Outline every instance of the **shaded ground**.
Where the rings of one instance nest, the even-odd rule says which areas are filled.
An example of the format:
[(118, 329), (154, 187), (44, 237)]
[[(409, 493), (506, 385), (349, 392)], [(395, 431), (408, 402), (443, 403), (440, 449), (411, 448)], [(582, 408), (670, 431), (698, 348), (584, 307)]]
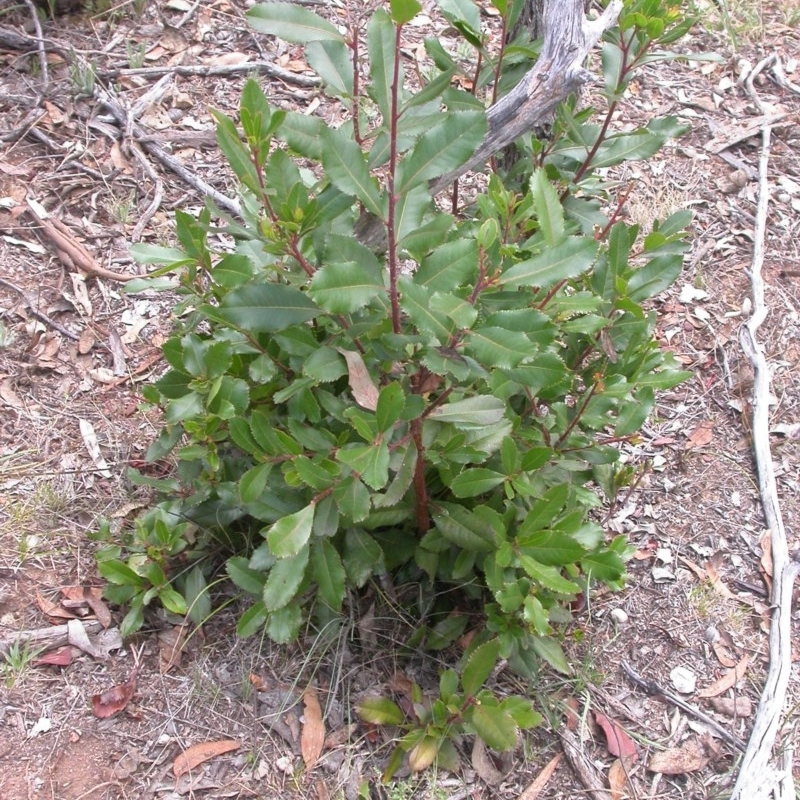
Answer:
[[(512, 675), (498, 675), (500, 686), (576, 701), (581, 744), (601, 772), (614, 763), (592, 713), (601, 712), (621, 724), (637, 742), (640, 759), (627, 765), (630, 798), (722, 797), (733, 776), (733, 750), (687, 715), (644, 695), (619, 672), (622, 658), (647, 678), (674, 691), (671, 674), (677, 666), (689, 671), (701, 693), (739, 664), (744, 677), (711, 699), (685, 694), (744, 742), (769, 655), (763, 623), (770, 563), (762, 545), (763, 521), (753, 474), (747, 417), (752, 377), (738, 345), (738, 330), (746, 310), (756, 196), (757, 134), (713, 155), (707, 144), (740, 128), (758, 113), (737, 79), (743, 61), (776, 52), (794, 83), (800, 82), (800, 35), (789, 6), (775, 3), (752, 17), (743, 3), (734, 25), (740, 50), (734, 58), (729, 30), (715, 31), (713, 3), (701, 8), (706, 27), (696, 29), (686, 52), (716, 51), (723, 61), (654, 66), (634, 85), (621, 112), (621, 124), (672, 112), (691, 126), (691, 133), (651, 162), (619, 176), (634, 187), (626, 210), (642, 223), (689, 205), (695, 212), (695, 243), (680, 282), (657, 303), (660, 337), (692, 372), (694, 378), (662, 399), (639, 444), (624, 454), (636, 468), (652, 465), (605, 519), (609, 530), (625, 532), (637, 549), (626, 591), (597, 595), (567, 634), (578, 681), (568, 685), (545, 673), (537, 687), (518, 686)], [(235, 640), (232, 611), (224, 611), (191, 638), (180, 664), (162, 674), (158, 662), (170, 621), (155, 616), (129, 646), (102, 660), (77, 652), (68, 666), (33, 666), (19, 648), (7, 654), (0, 678), (0, 796), (10, 798), (259, 797), (517, 798), (562, 746), (546, 726), (524, 741), (500, 783), (487, 787), (488, 768), (464, 755), (464, 769), (381, 788), (375, 780), (391, 742), (351, 724), (353, 699), (384, 687), (396, 668), (424, 684), (436, 670), (430, 662), (393, 663), (387, 649), (410, 633), (378, 602), (375, 623), (354, 612), (352, 627), (373, 632), (373, 647), (353, 652), (347, 641), (276, 649), (264, 642)], [(29, 217), (0, 210), (0, 638), (49, 625), (59, 587), (97, 585), (90, 534), (102, 515), (120, 527), (149, 497), (124, 479), (127, 467), (141, 457), (158, 422), (138, 409), (137, 387), (159, 370), (159, 346), (169, 331), (171, 302), (162, 296), (126, 296), (110, 278), (82, 275), (56, 254)], [(171, 210), (200, 208), (200, 195), (150, 159), (151, 176), (94, 101), (76, 96), (88, 79), (53, 48), (49, 60), (50, 85), (39, 105), (40, 73), (35, 52), (0, 51), (0, 198), (12, 198), (3, 209), (36, 199), (107, 271), (133, 271), (127, 252), (134, 235), (155, 243), (169, 242)], [(764, 75), (755, 87), (762, 100), (788, 115), (775, 129), (770, 166), (771, 204), (765, 270), (770, 316), (762, 333), (773, 374), (773, 452), (788, 531), (793, 537), (799, 497), (800, 263), (800, 101)], [(142, 59), (146, 65), (235, 64), (262, 59), (304, 76), (300, 50), (251, 35), (243, 21), (244, 3), (141, 2), (105, 14), (62, 17), (43, 24), (46, 39), (72, 48), (102, 76)], [(139, 120), (166, 149), (223, 193), (233, 189), (214, 149), (208, 105), (233, 113), (245, 72), (225, 77), (175, 77)], [(303, 690), (315, 681), (330, 737), (320, 764), (305, 774), (299, 754)], [(125, 712), (105, 720), (92, 716), (91, 697), (128, 679), (137, 653), (141, 660), (135, 697)], [(330, 115), (335, 111), (313, 88), (266, 77), (274, 104)], [(173, 759), (194, 743), (231, 739), (242, 745), (176, 780)], [(585, 789), (563, 759), (539, 797), (582, 798)], [(158, 78), (129, 76), (116, 80), (120, 104), (130, 108)], [(673, 775), (650, 771), (654, 755), (682, 745)], [(164, 200), (140, 232), (136, 227), (157, 192), (153, 174), (164, 183)], [(0, 21), (19, 31), (27, 19), (19, 8)], [(443, 25), (431, 20), (423, 31), (452, 44)], [(790, 728), (782, 741), (797, 742)]]

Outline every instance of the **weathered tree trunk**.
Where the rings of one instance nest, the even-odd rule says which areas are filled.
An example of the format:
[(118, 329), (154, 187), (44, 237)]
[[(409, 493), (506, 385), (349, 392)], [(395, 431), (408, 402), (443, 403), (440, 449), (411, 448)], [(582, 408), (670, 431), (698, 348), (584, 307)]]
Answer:
[(483, 141), (471, 159), (461, 167), (435, 181), (432, 187), (436, 194), (466, 172), (479, 167), (493, 155), (524, 134), (549, 120), (558, 104), (572, 93), (576, 92), (593, 77), (583, 66), (587, 55), (608, 28), (614, 25), (622, 6), (621, 0), (612, 0), (598, 19), (590, 21), (585, 17), (584, 0), (526, 0), (527, 4), (540, 7), (543, 42), (539, 58), (514, 89), (489, 108), (487, 113), (488, 129)]

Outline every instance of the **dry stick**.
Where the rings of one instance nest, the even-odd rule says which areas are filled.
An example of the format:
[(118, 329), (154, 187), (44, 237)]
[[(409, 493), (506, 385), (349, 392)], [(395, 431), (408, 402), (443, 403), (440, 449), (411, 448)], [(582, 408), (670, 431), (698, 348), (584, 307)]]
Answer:
[(153, 183), (155, 187), (153, 199), (138, 220), (131, 235), (131, 242), (137, 242), (141, 239), (144, 229), (160, 207), (164, 196), (164, 183), (156, 171), (147, 159), (142, 150), (142, 146), (137, 141), (130, 141), (129, 146), (131, 152), (141, 167)]
[(764, 284), (762, 276), (769, 197), (768, 172), (771, 126), (766, 124), (762, 132), (762, 147), (759, 162), (759, 194), (754, 235), (754, 249), (750, 274), (753, 303), (753, 314), (740, 331), (740, 344), (754, 370), (752, 436), (759, 487), (765, 520), (770, 532), (771, 554), (773, 566), (772, 604), (773, 610), (769, 635), (769, 666), (749, 741), (740, 765), (731, 800), (793, 800), (795, 796), (792, 772), (792, 749), (788, 746), (783, 755), (783, 763), (780, 769), (770, 764), (791, 672), (791, 612), (792, 586), (800, 568), (797, 561), (789, 558), (787, 543), (769, 442), (769, 416), (770, 376), (765, 354), (757, 339), (757, 332), (767, 315)]
[(47, 87), (49, 81), (49, 77), (46, 52), (42, 28), (39, 20), (38, 11), (31, 0), (24, 0), (24, 2), (30, 12), (36, 34), (36, 43), (42, 79), (43, 87)]
[(146, 141), (146, 134), (141, 127), (130, 119), (130, 115), (116, 102), (106, 90), (95, 86), (95, 97), (106, 107), (123, 130), (129, 130), (131, 135), (138, 141), (142, 143), (143, 148), (151, 155), (182, 178), (186, 183), (210, 198), (222, 209), (237, 216), (241, 216), (241, 207), (237, 201), (223, 194), (191, 172), (175, 158), (169, 155), (153, 141)]
[(744, 751), (745, 747), (738, 738), (702, 711), (688, 703), (676, 695), (663, 688), (657, 683), (640, 676), (626, 661), (621, 661), (620, 666), (631, 681), (649, 695), (662, 698), (666, 702), (673, 705), (699, 720), (712, 729), (722, 738), (738, 750)]
[[(69, 635), (68, 624), (63, 624), (40, 629), (25, 630), (0, 638), (0, 656), (5, 656), (15, 645), (22, 646), (32, 646), (36, 648), (49, 649), (69, 644)], [(81, 621), (86, 634), (99, 632), (102, 628), (101, 623), (95, 620)]]
[(25, 302), (31, 315), (46, 325), (60, 333), (67, 338), (73, 341), (79, 341), (79, 336), (61, 325), (46, 314), (38, 310), (32, 300), (28, 296), (24, 290), (12, 283), (0, 277), (0, 285), (19, 294)]
[(159, 67), (121, 68), (102, 70), (97, 71), (98, 77), (105, 79), (133, 76), (158, 77), (165, 75), (177, 75), (185, 77), (191, 76), (204, 77), (237, 75), (241, 73), (263, 73), (270, 77), (278, 79), (305, 88), (313, 88), (320, 85), (320, 80), (315, 77), (296, 74), (265, 61), (255, 61), (233, 65), (179, 65)]

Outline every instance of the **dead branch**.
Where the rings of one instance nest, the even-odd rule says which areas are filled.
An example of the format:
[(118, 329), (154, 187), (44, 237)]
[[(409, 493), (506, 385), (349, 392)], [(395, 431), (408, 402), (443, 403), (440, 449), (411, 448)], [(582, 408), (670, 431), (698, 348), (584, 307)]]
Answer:
[(779, 727), (791, 670), (791, 606), (793, 582), (800, 570), (800, 563), (789, 558), (787, 540), (779, 500), (769, 440), (769, 417), (770, 375), (765, 353), (757, 338), (757, 332), (767, 315), (764, 282), (762, 276), (769, 197), (768, 178), (771, 126), (766, 123), (762, 130), (762, 145), (759, 163), (759, 195), (754, 236), (754, 248), (750, 275), (753, 306), (753, 313), (740, 332), (740, 344), (754, 371), (752, 406), (752, 438), (760, 493), (765, 519), (770, 532), (771, 552), (773, 567), (772, 605), (773, 609), (769, 635), (770, 660), (767, 674), (748, 745), (740, 763), (738, 776), (730, 800), (793, 800), (795, 796), (792, 772), (792, 751), (790, 747), (783, 753), (781, 767), (770, 764)]
[(281, 68), (269, 62), (263, 61), (255, 61), (232, 65), (179, 65), (159, 67), (125, 68), (98, 70), (98, 76), (104, 79), (111, 79), (131, 76), (158, 77), (169, 75), (204, 77), (225, 76), (258, 73), (304, 88), (313, 88), (320, 85), (320, 80), (315, 77), (297, 74)]
[[(31, 647), (35, 649), (51, 649), (69, 644), (69, 626), (65, 624), (38, 629), (17, 632), (0, 638), (0, 656), (5, 656), (14, 646)], [(102, 626), (100, 622), (95, 620), (79, 622), (87, 634), (100, 632)]]
[(80, 337), (54, 320), (43, 312), (39, 311), (31, 297), (21, 288), (6, 279), (0, 278), (0, 285), (16, 293), (23, 298), (30, 314), (35, 318), (72, 341), (79, 341)]
[(565, 754), (573, 770), (577, 775), (587, 791), (587, 795), (594, 800), (612, 800), (612, 795), (604, 786), (602, 777), (580, 743), (577, 736), (564, 726), (558, 733)]
[(95, 96), (109, 111), (123, 131), (127, 131), (153, 157), (175, 173), (189, 185), (204, 195), (210, 198), (222, 209), (237, 216), (241, 215), (240, 204), (235, 200), (223, 194), (189, 170), (175, 158), (167, 153), (153, 141), (148, 139), (146, 132), (133, 120), (131, 116), (106, 90), (96, 85), (95, 90)]

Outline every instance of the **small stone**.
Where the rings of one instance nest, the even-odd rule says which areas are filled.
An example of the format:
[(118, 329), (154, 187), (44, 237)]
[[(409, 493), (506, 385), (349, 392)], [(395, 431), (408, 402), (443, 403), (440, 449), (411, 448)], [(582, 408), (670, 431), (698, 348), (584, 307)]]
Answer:
[(704, 633), (704, 640), (710, 644), (712, 644), (720, 640), (720, 634), (716, 627), (710, 624), (706, 629)]
[(620, 625), (625, 625), (628, 621), (629, 618), (627, 613), (621, 608), (615, 608), (611, 610), (610, 615), (615, 624)]
[(696, 687), (696, 676), (692, 671), (687, 668), (682, 666), (678, 666), (671, 671), (670, 676), (673, 685), (678, 692), (682, 694), (690, 694), (694, 692)]

